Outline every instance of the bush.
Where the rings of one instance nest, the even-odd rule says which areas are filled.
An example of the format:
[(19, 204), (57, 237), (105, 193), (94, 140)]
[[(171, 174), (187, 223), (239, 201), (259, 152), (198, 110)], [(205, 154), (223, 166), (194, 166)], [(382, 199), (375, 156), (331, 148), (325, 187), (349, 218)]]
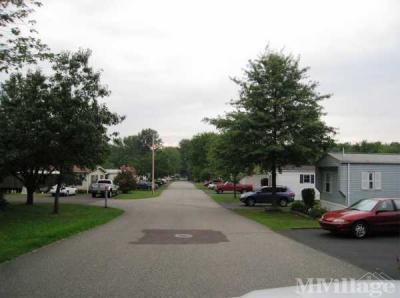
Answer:
[(291, 210), (296, 211), (298, 212), (307, 214), (307, 209), (308, 209), (302, 201), (294, 201), (291, 205)]
[(132, 172), (130, 171), (123, 171), (117, 175), (114, 180), (114, 183), (118, 185), (119, 186), (119, 190), (123, 192), (124, 193), (128, 193), (128, 192), (136, 189), (136, 181), (134, 176)]
[(310, 217), (315, 218), (320, 218), (323, 214), (327, 212), (327, 210), (323, 208), (315, 207), (314, 207), (310, 209), (308, 213)]
[(307, 208), (308, 209), (313, 207), (315, 202), (315, 190), (311, 188), (307, 188), (302, 190), (302, 199), (304, 203)]

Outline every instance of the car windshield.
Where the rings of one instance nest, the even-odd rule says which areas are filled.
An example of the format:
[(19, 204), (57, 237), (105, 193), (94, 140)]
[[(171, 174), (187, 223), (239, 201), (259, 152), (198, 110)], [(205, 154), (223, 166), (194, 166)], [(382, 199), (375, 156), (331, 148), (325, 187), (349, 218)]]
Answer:
[(370, 211), (374, 208), (377, 203), (377, 200), (369, 199), (365, 199), (356, 203), (349, 207), (349, 209), (353, 210), (366, 211)]

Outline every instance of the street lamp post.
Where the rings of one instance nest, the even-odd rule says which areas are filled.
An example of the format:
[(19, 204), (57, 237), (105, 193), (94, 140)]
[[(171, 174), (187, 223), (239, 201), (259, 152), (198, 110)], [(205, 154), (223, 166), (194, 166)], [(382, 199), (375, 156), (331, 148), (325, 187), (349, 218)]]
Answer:
[(155, 187), (155, 150), (154, 139), (154, 135), (153, 133), (152, 140), (152, 192), (154, 195)]

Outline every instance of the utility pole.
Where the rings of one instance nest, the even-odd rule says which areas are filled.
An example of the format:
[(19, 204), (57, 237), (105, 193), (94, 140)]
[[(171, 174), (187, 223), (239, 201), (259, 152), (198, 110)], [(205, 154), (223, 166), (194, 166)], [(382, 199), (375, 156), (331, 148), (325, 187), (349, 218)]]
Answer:
[(154, 137), (154, 133), (152, 136), (152, 192), (154, 195), (155, 185), (155, 152)]

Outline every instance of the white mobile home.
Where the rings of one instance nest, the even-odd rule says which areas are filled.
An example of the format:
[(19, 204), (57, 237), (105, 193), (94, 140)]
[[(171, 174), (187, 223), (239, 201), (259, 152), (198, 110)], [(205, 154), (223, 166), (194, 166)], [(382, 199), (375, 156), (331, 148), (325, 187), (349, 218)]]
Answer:
[[(319, 193), (315, 186), (315, 166), (302, 166), (298, 167), (294, 166), (287, 166), (282, 169), (281, 173), (277, 173), (277, 185), (286, 186), (290, 188), (295, 194), (295, 200), (302, 200), (301, 191), (306, 188), (313, 188), (316, 193), (316, 199), (319, 199)], [(261, 187), (261, 180), (265, 179), (268, 183), (265, 185), (272, 186), (271, 174), (256, 174), (258, 175), (246, 176), (239, 181), (242, 183), (248, 183), (253, 185), (255, 189)]]
[(321, 193), (321, 206), (330, 210), (342, 209), (362, 199), (377, 197), (400, 197), (400, 154), (357, 154), (329, 153), (317, 163), (316, 172), (316, 185)]

